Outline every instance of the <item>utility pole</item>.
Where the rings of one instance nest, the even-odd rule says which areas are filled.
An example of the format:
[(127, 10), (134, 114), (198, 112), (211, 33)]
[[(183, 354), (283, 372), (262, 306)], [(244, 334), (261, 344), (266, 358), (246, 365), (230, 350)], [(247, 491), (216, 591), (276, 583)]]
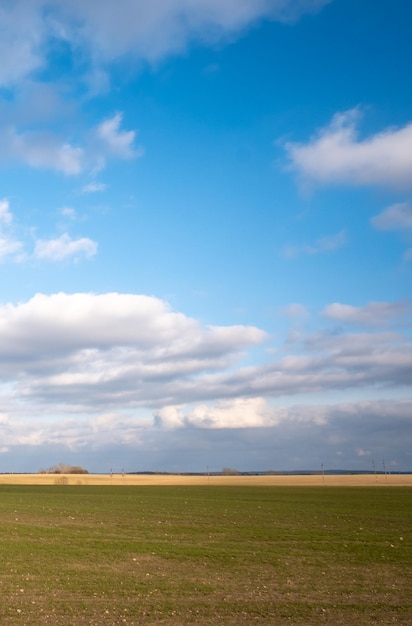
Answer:
[(385, 477), (386, 483), (387, 481), (387, 473), (386, 469), (385, 460), (382, 461)]

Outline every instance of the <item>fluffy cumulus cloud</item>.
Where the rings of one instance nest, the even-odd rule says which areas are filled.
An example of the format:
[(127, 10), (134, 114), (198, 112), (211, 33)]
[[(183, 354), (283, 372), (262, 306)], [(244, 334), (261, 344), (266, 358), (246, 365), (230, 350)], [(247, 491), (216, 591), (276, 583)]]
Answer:
[[(379, 400), (324, 404), (309, 404), (305, 403), (288, 405), (270, 403), (267, 399), (261, 397), (220, 401), (216, 403), (202, 404), (191, 407), (174, 406), (164, 407), (155, 414), (159, 424), (167, 428), (179, 428), (190, 427), (215, 430), (220, 429), (274, 428), (278, 430), (286, 428), (315, 426), (319, 429), (328, 430), (331, 425), (335, 427), (340, 420), (345, 419), (349, 422), (346, 427), (355, 420), (359, 421), (372, 419), (378, 415), (382, 418), (400, 418), (404, 421), (409, 422), (409, 413), (412, 407), (412, 400)], [(344, 432), (345, 426), (339, 425), (339, 429)]]
[[(120, 129), (122, 114), (118, 113), (104, 120), (94, 128), (90, 130), (85, 130), (82, 134), (83, 145), (76, 145), (72, 142), (65, 140), (55, 132), (18, 130), (12, 125), (0, 129), (1, 144), (0, 149), (0, 156), (3, 160), (20, 162), (37, 169), (49, 169), (68, 175), (77, 175), (87, 170), (94, 171), (103, 167), (110, 158), (129, 159), (141, 156), (143, 152), (141, 147), (134, 146), (136, 131), (125, 131)], [(102, 191), (105, 186), (92, 186), (86, 187), (86, 191)]]
[(351, 389), (388, 385), (394, 387), (407, 385), (411, 373), (412, 359), (409, 353), (412, 344), (401, 334), (392, 333), (386, 334), (364, 333), (335, 336), (328, 333), (316, 333), (305, 338), (303, 349), (300, 354), (293, 354), (271, 364), (248, 371), (241, 371), (224, 379), (223, 383), (228, 392), (240, 393), (272, 395), (277, 398), (284, 395), (291, 396), (336, 390), (341, 391)]
[(117, 113), (114, 117), (106, 120), (100, 124), (97, 130), (97, 135), (109, 148), (114, 154), (118, 154), (123, 158), (129, 158), (133, 156), (133, 152), (131, 146), (133, 143), (135, 136), (135, 132), (131, 131), (125, 132), (126, 131), (120, 132), (119, 128), (122, 117), (120, 113)]
[(412, 188), (412, 123), (400, 128), (390, 128), (365, 138), (360, 138), (358, 131), (359, 113), (357, 109), (335, 115), (330, 125), (322, 129), (307, 143), (286, 143), (286, 148), (292, 168), (306, 181), (321, 185), (337, 183), (356, 185), (371, 185), (386, 186), (402, 190)]
[(371, 326), (385, 326), (390, 322), (406, 316), (412, 309), (410, 301), (403, 301), (399, 302), (372, 302), (362, 308), (340, 303), (334, 303), (326, 307), (323, 313), (328, 318), (341, 322), (352, 324)]
[[(123, 159), (130, 159), (142, 156), (144, 150), (140, 147), (135, 147), (134, 144), (136, 133), (135, 131), (124, 131), (120, 129), (122, 118), (122, 113), (116, 113), (115, 115), (103, 121), (96, 129), (94, 133), (94, 139), (97, 145), (96, 151), (100, 156), (100, 162), (103, 163), (105, 159), (111, 157)], [(96, 188), (96, 187), (87, 190), (97, 191), (102, 190), (101, 186)]]
[[(0, 370), (10, 389), (10, 383), (20, 401), (57, 413), (63, 406), (77, 413), (113, 410), (127, 410), (140, 407), (159, 408), (196, 404), (200, 405), (189, 414), (189, 421), (199, 424), (256, 425), (266, 423), (268, 412), (253, 398), (291, 396), (316, 392), (375, 386), (403, 387), (410, 378), (412, 363), (411, 342), (400, 332), (351, 333), (338, 335), (322, 332), (298, 338), (288, 345), (289, 355), (264, 365), (244, 367), (236, 363), (244, 350), (265, 340), (265, 333), (257, 328), (244, 326), (206, 327), (195, 320), (173, 310), (163, 301), (153, 297), (125, 294), (59, 294), (49, 296), (39, 294), (21, 305), (5, 305), (0, 310)], [(170, 414), (157, 413), (164, 423), (183, 423), (186, 418), (176, 408)], [(210, 402), (218, 403), (210, 410)]]
[[(81, 258), (90, 258), (96, 255), (97, 251), (97, 243), (89, 238), (84, 237), (73, 239), (67, 232), (56, 238), (46, 239), (37, 238), (34, 243), (34, 250), (30, 254), (27, 249), (27, 242), (15, 238), (14, 230), (21, 230), (18, 223), (14, 224), (13, 215), (10, 209), (10, 202), (6, 199), (0, 200), (0, 262), (5, 263), (6, 261), (19, 262), (30, 258), (41, 259), (51, 261), (60, 261), (71, 258), (77, 261)], [(66, 207), (60, 211), (64, 217), (72, 222), (76, 217), (76, 211), (72, 208)]]
[[(217, 0), (162, 0), (149, 4), (137, 3), (132, 0), (124, 0), (116, 6), (109, 0), (93, 0), (87, 3), (76, 0), (66, 5), (57, 13), (56, 20), (64, 19), (66, 36), (74, 42), (79, 39), (93, 47), (94, 56), (109, 61), (128, 53), (133, 53), (138, 57), (153, 61), (157, 61), (166, 55), (184, 50), (192, 39), (210, 42), (215, 42), (229, 34), (237, 33), (254, 22), (264, 17), (282, 20), (295, 20), (303, 13), (314, 11), (327, 4), (329, 0), (228, 0), (224, 2)], [(72, 30), (75, 24), (81, 25), (77, 32)]]
[(11, 355), (17, 368), (27, 379), (21, 390), (24, 397), (35, 396), (47, 402), (56, 400), (76, 406), (87, 405), (89, 411), (97, 400), (100, 407), (106, 404), (121, 407), (158, 404), (173, 399), (199, 393), (201, 386), (199, 376), (228, 367), (236, 354), (248, 346), (261, 342), (265, 334), (257, 328), (240, 326), (220, 327), (203, 327), (195, 320), (171, 310), (165, 302), (151, 297), (128, 294), (61, 294), (51, 296), (39, 295), (18, 306), (7, 305), (0, 310), (0, 326), (5, 334), (0, 344), (0, 357), (4, 374)]
[(88, 238), (80, 238), (74, 240), (66, 233), (57, 238), (45, 240), (39, 239), (36, 242), (35, 247), (34, 256), (40, 259), (47, 259), (56, 261), (60, 261), (70, 257), (78, 258), (80, 256), (93, 257), (97, 252), (97, 243)]
[(9, 126), (0, 133), (2, 140), (2, 145), (0, 151), (1, 155), (5, 158), (22, 162), (36, 169), (50, 169), (58, 171), (68, 175), (73, 175), (78, 174), (83, 170), (84, 164), (84, 151), (82, 147), (74, 146), (52, 133), (48, 132), (17, 132), (15, 128)]
[[(270, 339), (261, 329), (249, 326), (208, 326), (171, 308), (165, 301), (144, 295), (109, 293), (39, 294), (26, 302), (0, 306), (0, 390), (3, 443), (6, 447), (25, 446), (31, 449), (58, 446), (74, 451), (119, 446), (140, 452), (162, 449), (169, 456), (174, 445), (201, 448), (200, 439), (207, 438), (208, 446), (227, 449), (247, 446), (253, 461), (253, 441), (261, 452), (271, 441), (281, 455), (284, 446), (290, 451), (300, 446), (302, 456), (308, 463), (307, 446), (321, 444), (357, 459), (356, 449), (369, 449), (372, 439), (378, 446), (388, 446), (388, 439), (380, 441), (381, 432), (407, 433), (410, 422), (411, 399), (407, 395), (412, 373), (412, 345), (407, 335), (399, 329), (348, 332), (332, 330), (295, 334), (270, 362), (245, 367), (241, 358), (250, 348)], [(379, 317), (382, 323), (402, 313), (403, 303), (372, 303), (358, 309), (334, 304), (325, 310), (332, 321), (373, 324)], [(324, 393), (343, 398), (350, 388), (353, 399), (358, 392), (372, 396), (366, 401), (316, 403), (317, 394)], [(200, 459), (191, 457), (186, 463), (199, 468)], [(284, 464), (289, 467), (293, 460), (293, 454)]]
[(80, 52), (84, 60), (87, 55), (91, 63), (103, 65), (116, 60), (129, 53), (140, 59), (156, 61), (169, 54), (183, 51), (192, 39), (214, 42), (228, 35), (237, 33), (257, 20), (264, 18), (287, 20), (297, 19), (302, 13), (316, 11), (331, 0), (219, 0), (158, 0), (152, 3), (137, 2), (133, 0), (121, 0), (115, 4), (110, 0), (73, 0), (69, 3), (58, 0), (17, 0), (3, 3), (0, 12), (0, 51), (4, 60), (0, 72), (0, 84), (9, 86), (42, 68), (47, 62), (48, 45), (53, 38), (68, 43), (75, 54)]
[(156, 413), (157, 422), (167, 428), (172, 428), (188, 426), (217, 429), (230, 428), (250, 428), (277, 425), (278, 419), (275, 412), (269, 408), (264, 398), (238, 398), (231, 400), (222, 400), (214, 404), (200, 404), (188, 410), (180, 407), (169, 406), (161, 409)]

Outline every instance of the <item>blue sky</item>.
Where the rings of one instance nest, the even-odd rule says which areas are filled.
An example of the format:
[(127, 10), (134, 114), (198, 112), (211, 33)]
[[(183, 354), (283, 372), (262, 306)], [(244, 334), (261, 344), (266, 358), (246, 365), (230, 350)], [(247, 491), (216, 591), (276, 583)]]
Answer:
[(0, 471), (34, 471), (60, 462), (81, 464), (91, 471), (205, 471), (231, 466), (241, 470), (359, 469), (385, 466), (397, 471), (412, 470), (411, 318), (412, 254), (412, 91), (410, 87), (412, 9), (409, 0), (160, 0), (151, 3), (128, 0), (17, 0), (3, 3), (0, 12), (0, 326)]

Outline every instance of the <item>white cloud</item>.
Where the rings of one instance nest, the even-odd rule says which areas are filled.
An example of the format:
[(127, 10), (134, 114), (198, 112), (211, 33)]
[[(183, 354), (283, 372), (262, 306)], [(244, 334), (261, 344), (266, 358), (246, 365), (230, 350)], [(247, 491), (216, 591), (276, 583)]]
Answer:
[[(144, 150), (139, 146), (134, 146), (136, 131), (124, 131), (120, 130), (122, 114), (118, 113), (89, 131), (84, 131), (83, 146), (76, 146), (64, 140), (56, 134), (50, 132), (32, 131), (25, 131), (17, 132), (13, 125), (0, 130), (0, 157), (6, 161), (15, 160), (38, 169), (49, 169), (68, 175), (78, 175), (88, 168), (93, 173), (103, 168), (109, 158), (130, 159), (142, 156)], [(94, 182), (83, 187), (83, 192), (95, 192), (104, 190), (106, 185)]]
[(371, 222), (374, 227), (379, 230), (407, 230), (412, 229), (412, 204), (405, 202), (403, 203), (397, 203), (388, 207), (381, 213), (371, 218)]
[[(336, 428), (337, 421), (343, 422), (339, 429), (345, 431), (344, 420), (351, 422), (361, 419), (370, 422), (365, 430), (372, 427), (371, 419), (378, 415), (387, 418), (394, 418), (409, 419), (409, 413), (412, 406), (412, 399), (400, 400), (378, 400), (354, 402), (323, 404), (295, 404), (291, 405), (271, 404), (264, 398), (258, 397), (244, 399), (226, 400), (191, 407), (179, 406), (171, 406), (165, 407), (155, 413), (155, 420), (157, 425), (169, 429), (193, 427), (210, 430), (225, 429), (272, 428), (276, 431), (287, 428), (294, 428), (294, 437), (299, 437), (299, 426), (304, 427), (312, 425), (327, 432)], [(359, 448), (355, 451), (357, 456), (370, 456), (370, 450)]]
[(0, 201), (0, 223), (6, 224), (10, 224), (12, 221), (12, 215), (9, 209), (9, 201), (5, 199), (4, 199)]
[[(300, 337), (295, 345), (289, 344), (288, 356), (257, 367), (236, 367), (236, 361), (243, 350), (262, 341), (266, 335), (258, 328), (241, 326), (219, 327), (204, 327), (195, 320), (173, 311), (162, 301), (151, 297), (128, 294), (57, 294), (49, 297), (39, 294), (28, 302), (17, 306), (8, 305), (0, 308), (0, 370), (4, 380), (14, 380), (20, 401), (58, 414), (60, 406), (78, 412), (93, 413), (98, 410), (122, 410), (140, 407), (166, 407), (194, 403), (206, 404), (220, 402), (219, 411), (224, 411), (225, 402), (244, 398), (293, 396), (329, 391), (374, 387), (399, 388), (409, 383), (412, 366), (412, 347), (409, 339), (399, 332), (338, 334), (320, 333)], [(214, 418), (209, 409), (197, 413), (199, 420)], [(179, 412), (168, 419), (180, 420)]]
[[(412, 367), (412, 345), (407, 335), (398, 332), (330, 333), (299, 334), (286, 356), (258, 366), (242, 367), (239, 360), (245, 350), (265, 339), (265, 334), (257, 328), (244, 326), (210, 327), (171, 309), (167, 303), (154, 297), (130, 294), (60, 294), (48, 296), (39, 294), (27, 302), (0, 306), (0, 396), (2, 408), (0, 419), (4, 446), (63, 446), (91, 451), (97, 447), (123, 446), (121, 454), (135, 450), (168, 450), (180, 467), (183, 459), (176, 460), (175, 443), (193, 449), (192, 467), (199, 468), (202, 444), (208, 441), (206, 454), (217, 459), (219, 445), (227, 455), (234, 445), (240, 445), (236, 458), (242, 458), (242, 446), (250, 470), (254, 441), (259, 441), (258, 451), (268, 448), (266, 459), (273, 458), (274, 448), (281, 467), (292, 467), (299, 462), (290, 456), (292, 448), (308, 463), (314, 462), (310, 453), (311, 445), (316, 449), (315, 462), (320, 449), (352, 459), (358, 458), (356, 450), (397, 449), (401, 432), (403, 446), (410, 435), (411, 398), (398, 399), (409, 392)], [(371, 399), (361, 402), (340, 400), (346, 398), (367, 397)], [(326, 392), (321, 405), (316, 402), (317, 394)], [(329, 396), (335, 403), (325, 403)], [(223, 463), (232, 463), (226, 456)]]
[[(249, 404), (251, 411), (254, 403), (268, 414), (265, 426), (224, 426), (224, 421), (197, 425), (186, 419), (198, 408), (168, 406), (170, 416), (174, 411), (180, 418), (174, 425), (163, 423), (157, 416), (155, 428), (149, 414), (132, 411), (104, 411), (78, 419), (68, 414), (56, 415), (57, 419), (30, 413), (30, 419), (20, 419), (4, 413), (0, 418), (4, 453), (1, 460), (4, 470), (33, 471), (59, 462), (62, 458), (70, 463), (83, 465), (91, 471), (120, 472), (122, 467), (127, 471), (145, 470), (192, 471), (220, 470), (227, 466), (245, 470), (320, 469), (322, 463), (325, 469), (373, 470), (373, 458), (379, 471), (383, 469), (382, 459), (389, 465), (408, 472), (410, 461), (412, 399), (399, 400), (395, 399), (324, 404), (271, 405), (255, 397)], [(220, 402), (209, 404), (209, 411), (215, 413), (223, 407)]]
[(356, 450), (357, 457), (358, 456), (362, 457), (365, 456), (369, 456), (371, 455), (371, 451), (369, 450), (367, 450), (360, 448)]
[(120, 412), (116, 413), (106, 413), (79, 421), (67, 415), (59, 415), (57, 420), (43, 419), (42, 416), (37, 416), (28, 422), (5, 415), (2, 420), (3, 441), (7, 443), (7, 447), (22, 446), (28, 446), (33, 447), (58, 445), (70, 449), (82, 448), (86, 445), (99, 447), (115, 443), (123, 445), (138, 445), (140, 441), (140, 436), (143, 429), (147, 428), (148, 422), (130, 415)]
[(91, 193), (102, 192), (106, 190), (107, 186), (106, 184), (97, 182), (93, 182), (87, 184), (82, 187), (82, 192), (85, 193)]
[(279, 423), (274, 411), (270, 410), (264, 398), (237, 398), (239, 399), (222, 400), (214, 404), (203, 404), (186, 411), (180, 407), (165, 407), (159, 410), (155, 415), (157, 423), (167, 428), (172, 428), (188, 426), (194, 426), (200, 428), (220, 429), (225, 428), (248, 428), (273, 426)]
[[(35, 246), (33, 254), (34, 258), (45, 259), (60, 261), (71, 257), (77, 260), (80, 256), (93, 257), (97, 252), (97, 242), (85, 237), (76, 239), (72, 239), (68, 233), (65, 233), (59, 237), (52, 239), (36, 239)], [(27, 258), (27, 254), (24, 250), (24, 242), (16, 239), (13, 235), (12, 228), (13, 216), (10, 210), (9, 202), (6, 198), (0, 201), (0, 262), (7, 260), (19, 261), (20, 262)], [(72, 220), (76, 218), (76, 214), (75, 210), (69, 207), (65, 207), (59, 211), (63, 216)], [(13, 224), (13, 231), (17, 228)]]
[(338, 303), (334, 303), (326, 307), (323, 312), (324, 316), (334, 320), (347, 323), (364, 325), (369, 326), (384, 326), (394, 319), (402, 317), (409, 313), (411, 309), (411, 304), (407, 301), (402, 301), (398, 302), (372, 302), (365, 306), (361, 307)]
[(38, 258), (47, 259), (58, 261), (63, 260), (69, 257), (77, 257), (80, 255), (84, 255), (87, 257), (93, 257), (97, 252), (97, 243), (88, 238), (80, 238), (74, 240), (66, 233), (55, 239), (44, 240), (40, 239), (36, 240), (34, 256)]
[(318, 10), (330, 0), (245, 0), (158, 0), (154, 3), (143, 3), (132, 0), (123, 0), (121, 10), (109, 0), (90, 0), (86, 3), (78, 0), (59, 6), (60, 11), (56, 11), (54, 17), (60, 24), (65, 37), (72, 42), (79, 43), (92, 51), (93, 56), (106, 62), (114, 60), (126, 54), (134, 54), (136, 58), (141, 58), (152, 62), (157, 61), (167, 55), (180, 52), (185, 49), (192, 40), (215, 43), (228, 35), (236, 34), (256, 21), (263, 18), (286, 20), (296, 19), (303, 13)]
[(4, 260), (7, 256), (15, 256), (19, 257), (22, 253), (23, 249), (23, 244), (10, 238), (5, 237), (0, 234), (0, 261)]
[(357, 128), (359, 117), (358, 109), (336, 114), (330, 125), (323, 129), (307, 144), (289, 143), (285, 146), (290, 159), (292, 168), (300, 174), (303, 180), (323, 185), (337, 183), (341, 184), (386, 186), (403, 189), (412, 187), (412, 122), (401, 128), (390, 128), (364, 139), (359, 139)]
[[(203, 327), (195, 320), (175, 312), (163, 301), (149, 296), (113, 293), (98, 295), (84, 293), (72, 294), (61, 293), (50, 296), (38, 294), (26, 303), (15, 306), (0, 307), (0, 325), (8, 338), (0, 339), (0, 359), (4, 347), (15, 345), (16, 353), (27, 349), (29, 354), (32, 346), (35, 351), (43, 344), (42, 352), (46, 358), (50, 346), (53, 354), (82, 353), (82, 359), (77, 363), (82, 373), (81, 362), (95, 362), (98, 371), (100, 357), (105, 357), (107, 350), (119, 348), (120, 352), (113, 355), (113, 363), (109, 357), (106, 365), (115, 367), (115, 361), (123, 358), (126, 366), (139, 368), (141, 360), (148, 366), (147, 375), (152, 376), (182, 372), (186, 367), (189, 372), (197, 372), (199, 364), (207, 369), (215, 358), (219, 364), (221, 358), (262, 340), (265, 334), (257, 328), (240, 326), (218, 327)], [(141, 350), (138, 361), (134, 361), (134, 353), (122, 352), (126, 348)]]
[(3, 128), (26, 128), (31, 131), (40, 129), (45, 126), (53, 126), (53, 128), (60, 128), (74, 117), (78, 113), (81, 103), (78, 98), (73, 97), (72, 91), (68, 89), (67, 85), (57, 81), (46, 83), (37, 82), (28, 78), (26, 81), (21, 81), (9, 92), (13, 97), (6, 97), (4, 93), (0, 101), (0, 118)]
[(346, 232), (343, 230), (335, 234), (319, 238), (313, 245), (306, 244), (298, 246), (285, 246), (283, 249), (283, 255), (287, 258), (294, 258), (302, 254), (306, 254), (313, 255), (321, 253), (330, 252), (338, 249), (342, 247), (346, 244), (347, 240)]
[(14, 257), (14, 260), (21, 260), (23, 257), (23, 246), (22, 242), (15, 240), (10, 232), (10, 227), (13, 220), (13, 216), (10, 210), (9, 202), (6, 198), (0, 201), (0, 262), (4, 261), (6, 257)]
[(0, 133), (1, 142), (0, 153), (4, 159), (8, 159), (17, 160), (32, 167), (42, 169), (50, 169), (58, 171), (68, 175), (75, 175), (80, 173), (84, 166), (84, 150), (80, 147), (74, 146), (67, 142), (62, 141), (59, 137), (50, 133), (42, 132), (23, 132), (19, 133), (12, 127), (8, 127)]
[(309, 314), (306, 308), (306, 307), (301, 304), (297, 303), (292, 303), (283, 309), (284, 314), (288, 317), (293, 318), (304, 318), (309, 316)]
[(122, 113), (117, 113), (111, 118), (106, 119), (97, 127), (96, 134), (98, 138), (103, 144), (107, 153), (121, 159), (129, 159), (142, 154), (142, 150), (133, 149), (133, 143), (136, 135), (135, 131), (121, 131), (120, 126), (122, 119)]
[[(17, 0), (1, 4), (0, 11), (0, 85), (12, 89), (13, 99), (0, 101), (0, 117), (4, 126), (0, 131), (0, 155), (5, 162), (16, 160), (34, 168), (53, 170), (68, 175), (77, 175), (89, 168), (102, 169), (109, 157), (125, 159), (141, 156), (142, 148), (133, 145), (135, 130), (120, 130), (121, 113), (105, 121), (90, 133), (72, 123), (79, 108), (79, 86), (88, 79), (94, 94), (108, 89), (110, 65), (123, 60), (157, 62), (166, 56), (184, 51), (192, 41), (210, 44), (235, 36), (258, 20), (265, 19), (292, 20), (307, 12), (312, 12), (327, 4), (329, 0), (208, 0), (158, 0), (154, 3), (121, 0), (120, 6), (111, 0), (72, 0), (68, 3), (57, 0)], [(46, 69), (52, 58), (56, 41), (68, 46), (77, 69), (52, 86), (41, 84), (38, 72)], [(90, 185), (84, 187), (84, 192), (102, 191), (102, 186)], [(52, 125), (61, 131), (49, 130)]]
[(76, 210), (70, 207), (63, 207), (61, 210), (61, 215), (70, 219), (73, 220), (76, 218)]
[(43, 55), (42, 44), (47, 34), (46, 25), (41, 12), (41, 5), (37, 2), (25, 2), (21, 0), (16, 0), (12, 2), (3, 2), (0, 7), (0, 56), (2, 60), (0, 67), (0, 85), (7, 86), (12, 86), (28, 75), (42, 66), (43, 62)]
[(301, 394), (315, 394), (319, 392), (341, 391), (360, 388), (401, 387), (409, 384), (412, 363), (411, 340), (401, 333), (372, 333), (332, 334), (325, 332), (306, 336), (294, 345), (289, 345), (290, 355), (263, 366), (243, 369), (217, 377), (210, 376), (203, 379), (203, 397), (235, 397), (240, 395), (244, 397), (267, 396), (277, 397), (286, 396), (297, 396)]
[(47, 44), (52, 37), (71, 44), (74, 54), (81, 54), (83, 63), (88, 56), (91, 68), (90, 73), (101, 88), (108, 81), (101, 66), (116, 60), (127, 54), (153, 62), (171, 54), (181, 52), (193, 40), (210, 43), (238, 33), (259, 19), (266, 18), (290, 21), (298, 18), (301, 14), (318, 10), (331, 0), (224, 0), (158, 0), (152, 3), (123, 0), (118, 4), (108, 0), (72, 0), (68, 3), (57, 0), (16, 0), (2, 4), (0, 8), (0, 55), (3, 60), (0, 70), (0, 85), (13, 85), (45, 66), (47, 62)]

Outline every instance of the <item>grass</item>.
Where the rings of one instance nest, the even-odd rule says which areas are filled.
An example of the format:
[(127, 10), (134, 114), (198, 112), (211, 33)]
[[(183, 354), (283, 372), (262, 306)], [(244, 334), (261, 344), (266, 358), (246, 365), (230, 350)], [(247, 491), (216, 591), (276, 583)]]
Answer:
[(5, 486), (0, 486), (0, 623), (77, 625), (128, 624), (228, 624), (356, 625), (412, 623), (411, 579), (412, 567), (412, 488), (220, 487), (154, 486)]

